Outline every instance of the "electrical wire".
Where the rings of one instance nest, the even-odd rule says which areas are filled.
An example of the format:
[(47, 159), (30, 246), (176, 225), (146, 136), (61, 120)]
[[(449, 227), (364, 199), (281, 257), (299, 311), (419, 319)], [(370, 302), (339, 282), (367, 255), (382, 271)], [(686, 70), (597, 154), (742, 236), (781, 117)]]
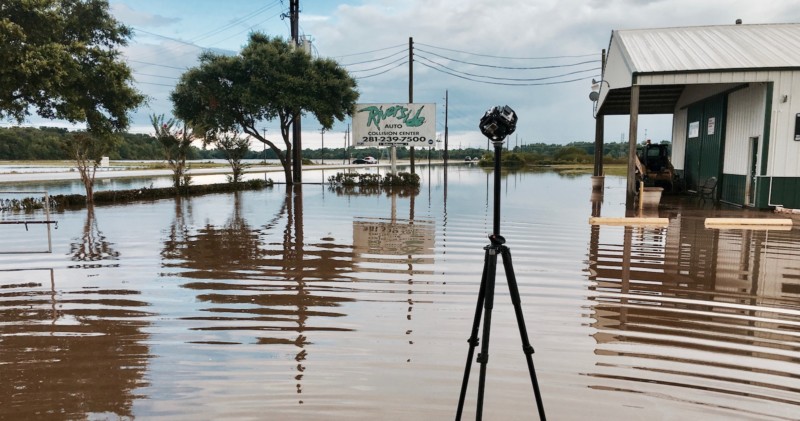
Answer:
[(518, 57), (498, 56), (475, 53), (459, 50), (452, 49), (421, 43), (414, 43), (416, 44), (438, 49), (466, 54), (483, 57), (492, 58), (506, 59), (519, 60), (545, 60), (550, 59), (573, 58), (577, 58), (595, 56), (597, 55), (597, 53), (574, 55), (551, 56), (547, 57)]
[(365, 79), (381, 75), (386, 73), (399, 67), (408, 63), (408, 59), (391, 68), (381, 72), (375, 74), (364, 76), (357, 77), (355, 78), (359, 80), (361, 79)]
[(368, 54), (387, 50), (395, 48), (407, 46), (407, 44), (399, 44), (397, 45), (388, 47), (362, 52), (349, 54), (345, 55), (331, 57), (335, 59), (367, 54)]
[(141, 61), (128, 58), (127, 61), (136, 63), (148, 65), (161, 67), (175, 69), (185, 71), (189, 69), (186, 67), (179, 67), (166, 65)]
[(165, 39), (167, 39), (179, 43), (202, 50), (204, 47), (199, 46), (191, 42), (188, 42), (180, 39), (159, 34), (144, 30), (139, 28), (133, 27), (134, 31)]
[(279, 0), (275, 0), (270, 4), (250, 12), (244, 16), (236, 19), (225, 25), (214, 30), (208, 32), (192, 39), (192, 42), (197, 42), (207, 38), (225, 31), (236, 26), (237, 25), (263, 13), (277, 5), (283, 2)]
[(348, 70), (348, 72), (353, 73), (354, 73), (377, 70), (378, 69), (389, 66), (398, 62), (404, 59), (407, 64), (409, 62), (408, 61), (407, 57), (403, 56), (391, 62), (378, 66), (372, 68), (355, 70)]
[(175, 88), (175, 85), (171, 85), (165, 84), (156, 83), (148, 82), (136, 81), (136, 83), (140, 84), (144, 84), (157, 86), (161, 86), (166, 87)]
[(476, 74), (460, 71), (431, 60), (423, 55), (414, 56), (422, 59), (447, 70), (464, 75), (495, 80), (518, 81), (538, 81), (552, 79), (588, 72), (593, 72), (601, 70), (599, 67), (594, 67), (590, 69), (584, 69), (571, 72), (548, 76), (535, 78), (513, 78), (499, 77)]
[(379, 58), (376, 59), (359, 62), (345, 64), (341, 64), (340, 66), (345, 67), (363, 64), (370, 63), (374, 62), (391, 58), (400, 54), (404, 54), (404, 57), (407, 53), (407, 50), (401, 50), (401, 51)]
[(590, 63), (599, 63), (599, 60), (592, 60), (575, 63), (543, 66), (527, 67), (515, 67), (491, 65), (471, 62), (464, 61), (448, 57), (422, 49), (415, 49), (441, 58), (455, 62), (482, 67), (516, 70), (536, 70), (556, 68), (569, 67), (577, 66)]
[(167, 79), (176, 80), (180, 79), (178, 77), (174, 77), (157, 75), (150, 74), (137, 72), (131, 72), (134, 74), (149, 77), (153, 77)]
[[(510, 86), (535, 86), (552, 85), (568, 83), (587, 80), (590, 77), (583, 77), (569, 80), (538, 83), (513, 83), (493, 82), (475, 79), (447, 71), (427, 64), (422, 62), (417, 62), (421, 65), (440, 72), (462, 79), (486, 84)], [(592, 77), (599, 77), (596, 75)]]
[(243, 33), (248, 31), (252, 31), (255, 27), (273, 19), (276, 17), (282, 15), (280, 14), (281, 13), (270, 16), (270, 17), (251, 26), (242, 31), (236, 33), (230, 36), (220, 40), (212, 44), (210, 44), (210, 46), (214, 46), (219, 44), (230, 39)]

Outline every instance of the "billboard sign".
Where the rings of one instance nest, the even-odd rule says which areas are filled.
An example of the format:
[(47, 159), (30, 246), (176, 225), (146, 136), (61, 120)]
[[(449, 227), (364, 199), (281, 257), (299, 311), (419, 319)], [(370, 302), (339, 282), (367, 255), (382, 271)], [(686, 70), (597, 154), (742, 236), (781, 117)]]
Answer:
[(436, 137), (436, 112), (434, 103), (415, 103), (409, 104), (387, 103), (382, 104), (371, 103), (367, 104), (357, 104), (353, 118), (353, 130), (354, 146), (360, 147), (397, 146), (429, 147), (434, 146)]

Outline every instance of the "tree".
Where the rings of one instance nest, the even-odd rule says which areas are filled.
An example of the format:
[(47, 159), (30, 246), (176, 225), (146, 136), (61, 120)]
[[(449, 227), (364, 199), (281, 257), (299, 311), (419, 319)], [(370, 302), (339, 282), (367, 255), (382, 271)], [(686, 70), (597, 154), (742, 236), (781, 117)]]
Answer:
[(63, 119), (73, 123), (86, 123), (86, 132), (72, 137), (70, 150), (75, 157), (86, 191), (87, 201), (91, 202), (94, 172), (102, 155), (92, 155), (106, 150), (111, 134), (126, 129), (129, 124), (128, 111), (142, 103), (144, 97), (129, 84), (132, 80), (131, 70), (120, 58), (118, 47), (126, 45), (131, 35), (130, 29), (116, 21), (110, 14), (107, 0), (27, 0), (0, 2), (0, 74), (0, 118), (12, 118), (22, 123), (34, 108), (39, 116), (51, 119)]
[(249, 139), (239, 136), (238, 132), (232, 133), (223, 133), (212, 141), (219, 151), (220, 150), (231, 167), (232, 173), (228, 178), (231, 183), (239, 183), (247, 165), (242, 162), (249, 151)]
[[(248, 43), (237, 56), (225, 56), (206, 51), (200, 57), (200, 65), (184, 73), (171, 95), (175, 116), (189, 123), (197, 131), (212, 137), (217, 133), (238, 131), (264, 143), (275, 153), (283, 166), (287, 184), (292, 184), (292, 144), (289, 138), (294, 116), (306, 112), (313, 114), (324, 129), (330, 129), (335, 119), (340, 121), (352, 113), (358, 96), (355, 80), (332, 59), (316, 59), (282, 39), (269, 37), (260, 33), (252, 33)], [(262, 135), (257, 127), (260, 122), (279, 119), (284, 150), (280, 149), (276, 143)]]
[(188, 169), (186, 163), (187, 155), (190, 149), (193, 138), (191, 131), (184, 123), (180, 129), (180, 123), (172, 117), (165, 121), (164, 116), (151, 115), (151, 123), (155, 131), (155, 136), (161, 144), (164, 152), (164, 156), (173, 172), (173, 185), (178, 192), (183, 187), (188, 187), (190, 181), (190, 177), (187, 172)]
[(102, 135), (94, 135), (88, 132), (77, 132), (65, 138), (64, 148), (70, 156), (75, 162), (86, 191), (86, 202), (91, 205), (93, 202), (93, 190), (97, 168), (100, 164), (102, 157), (106, 155), (114, 146), (116, 139), (114, 135), (110, 134)]
[(0, 118), (12, 118), (21, 123), (35, 109), (37, 114), (44, 118), (68, 120), (73, 123), (86, 123), (88, 132), (123, 130), (129, 125), (127, 112), (140, 104), (145, 98), (129, 85), (132, 80), (131, 70), (119, 57), (118, 47), (126, 45), (131, 35), (130, 29), (116, 21), (110, 14), (107, 0), (38, 0), (34, 1), (0, 1), (0, 60)]

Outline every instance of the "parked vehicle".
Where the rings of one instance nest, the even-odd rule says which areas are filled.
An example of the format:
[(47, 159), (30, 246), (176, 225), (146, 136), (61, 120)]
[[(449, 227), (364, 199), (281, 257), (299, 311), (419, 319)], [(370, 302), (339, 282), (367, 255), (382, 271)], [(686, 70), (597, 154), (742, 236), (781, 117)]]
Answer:
[(637, 155), (636, 170), (638, 178), (647, 185), (662, 187), (667, 191), (673, 191), (680, 184), (676, 173), (670, 161), (669, 156), (670, 153), (668, 145), (658, 144), (650, 144), (637, 148)]
[(369, 156), (362, 158), (358, 158), (352, 161), (352, 164), (378, 164), (378, 160), (371, 156)]

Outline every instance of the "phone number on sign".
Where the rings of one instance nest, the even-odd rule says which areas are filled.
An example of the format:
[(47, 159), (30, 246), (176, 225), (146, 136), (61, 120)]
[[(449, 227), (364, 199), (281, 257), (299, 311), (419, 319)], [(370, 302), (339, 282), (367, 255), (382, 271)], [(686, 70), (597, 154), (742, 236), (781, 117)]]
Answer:
[(423, 136), (366, 136), (362, 136), (361, 142), (396, 142), (400, 143), (417, 142), (427, 142), (427, 137)]

